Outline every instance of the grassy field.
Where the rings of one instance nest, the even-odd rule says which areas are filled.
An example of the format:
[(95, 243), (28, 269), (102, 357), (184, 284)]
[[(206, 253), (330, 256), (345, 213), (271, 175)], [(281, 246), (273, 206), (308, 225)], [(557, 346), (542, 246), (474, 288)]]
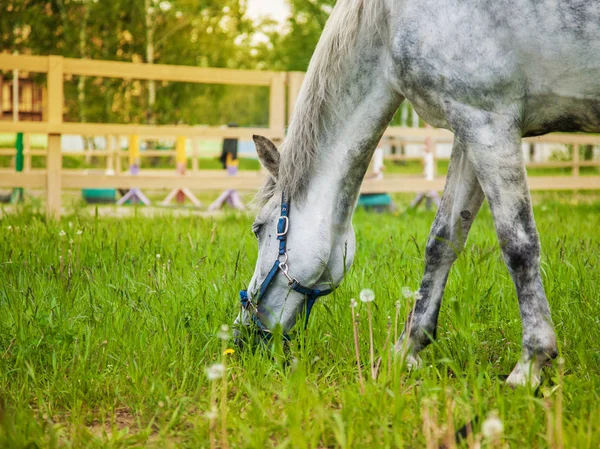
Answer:
[[(0, 448), (84, 447), (88, 448), (181, 447), (217, 447), (284, 448), (453, 447), (455, 430), (472, 421), (473, 433), (459, 447), (562, 448), (596, 448), (600, 446), (600, 238), (600, 198), (596, 195), (536, 195), (535, 211), (543, 246), (543, 277), (559, 339), (560, 354), (565, 362), (547, 368), (541, 390), (509, 389), (502, 381), (519, 357), (521, 328), (516, 296), (500, 254), (487, 207), (479, 215), (465, 250), (451, 273), (440, 318), (438, 341), (422, 353), (425, 366), (409, 374), (389, 358), (385, 340), (397, 333), (410, 305), (401, 293), (403, 286), (416, 290), (423, 268), (423, 251), (433, 212), (374, 215), (358, 211), (354, 219), (359, 246), (355, 264), (339, 290), (317, 303), (307, 332), (300, 332), (285, 352), (279, 343), (269, 348), (239, 349), (218, 338), (220, 325), (231, 322), (238, 309), (238, 290), (247, 284), (254, 267), (257, 246), (250, 230), (251, 216), (227, 214), (217, 218), (171, 217), (112, 219), (80, 211), (56, 223), (28, 210), (0, 219)], [(359, 338), (365, 388), (361, 391), (356, 361), (350, 300), (366, 288), (373, 289), (374, 350), (383, 357), (376, 380), (370, 379), (367, 309), (359, 303)], [(217, 362), (226, 364), (225, 377), (210, 381), (204, 370)], [(490, 438), (493, 414), (502, 422), (503, 431)], [(236, 351), (224, 356), (227, 347)]]

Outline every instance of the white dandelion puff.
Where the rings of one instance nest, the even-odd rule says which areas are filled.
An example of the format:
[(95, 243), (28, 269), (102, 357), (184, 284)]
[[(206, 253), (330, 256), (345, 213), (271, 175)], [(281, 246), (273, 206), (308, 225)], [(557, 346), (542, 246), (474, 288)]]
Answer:
[(218, 363), (205, 368), (205, 373), (207, 377), (210, 381), (212, 381), (220, 379), (224, 375), (225, 371), (225, 366), (222, 364)]
[(214, 406), (213, 406), (210, 411), (207, 411), (204, 416), (205, 416), (205, 418), (209, 420), (213, 420), (216, 419), (218, 415), (218, 411), (216, 407)]
[(350, 301), (350, 306), (352, 309), (356, 308), (358, 304), (356, 300), (353, 297)]
[(360, 293), (360, 300), (364, 303), (366, 303), (373, 302), (375, 298), (375, 293), (370, 289), (363, 289)]
[(83, 230), (78, 230), (76, 233), (76, 235), (82, 235), (83, 234)]
[(406, 286), (404, 287), (402, 287), (401, 291), (404, 298), (408, 299), (408, 298), (412, 297), (412, 292), (410, 288)]
[(421, 295), (420, 291), (415, 291), (414, 294), (414, 298), (417, 302), (418, 301), (422, 299), (422, 293)]
[(482, 433), (486, 439), (491, 440), (496, 440), (500, 438), (503, 432), (503, 424), (495, 411), (492, 411), (482, 425)]
[(160, 254), (156, 254), (156, 258), (158, 261), (161, 257), (161, 255)]
[(66, 232), (63, 230), (62, 229), (59, 233), (59, 237), (64, 237), (66, 236)]
[(217, 334), (218, 338), (225, 341), (229, 339), (230, 338), (229, 327), (228, 325), (224, 324), (220, 327), (220, 328), (219, 332)]

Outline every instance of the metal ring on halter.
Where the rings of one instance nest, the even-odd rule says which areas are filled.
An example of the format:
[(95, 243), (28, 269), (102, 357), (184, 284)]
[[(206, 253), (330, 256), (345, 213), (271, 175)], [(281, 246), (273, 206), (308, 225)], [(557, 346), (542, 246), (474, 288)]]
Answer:
[(290, 285), (294, 282), (295, 278), (294, 280), (288, 273), (289, 268), (286, 262), (282, 264), (280, 264), (279, 267), (281, 271), (288, 280)]

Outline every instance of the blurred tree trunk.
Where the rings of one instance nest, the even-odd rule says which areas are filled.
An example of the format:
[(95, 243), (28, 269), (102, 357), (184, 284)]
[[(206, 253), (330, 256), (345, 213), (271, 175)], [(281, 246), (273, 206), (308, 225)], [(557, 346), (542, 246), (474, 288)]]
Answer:
[[(145, 0), (145, 15), (146, 37), (146, 60), (148, 64), (154, 64), (154, 40), (155, 22), (154, 17), (155, 11), (155, 7), (152, 0)], [(148, 124), (155, 124), (154, 115), (154, 106), (156, 102), (156, 87), (155, 80), (149, 80), (148, 85), (148, 101), (147, 120)]]
[[(90, 13), (89, 0), (82, 0), (82, 21), (79, 32), (79, 54), (81, 58), (87, 58), (88, 56), (87, 46), (88, 34), (88, 24)], [(86, 90), (87, 76), (79, 76), (77, 87), (78, 95), (79, 122), (84, 123), (87, 121), (86, 110)], [(82, 136), (84, 152), (91, 148), (89, 136)], [(90, 164), (91, 160), (91, 156), (86, 154), (85, 159), (86, 163)]]

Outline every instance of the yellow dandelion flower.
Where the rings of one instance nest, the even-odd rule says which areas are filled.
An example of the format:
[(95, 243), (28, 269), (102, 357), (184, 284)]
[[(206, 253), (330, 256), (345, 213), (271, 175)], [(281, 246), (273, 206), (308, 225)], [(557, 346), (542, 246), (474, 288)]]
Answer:
[(235, 350), (231, 348), (229, 348), (225, 350), (223, 354), (226, 355), (230, 355), (235, 353)]

